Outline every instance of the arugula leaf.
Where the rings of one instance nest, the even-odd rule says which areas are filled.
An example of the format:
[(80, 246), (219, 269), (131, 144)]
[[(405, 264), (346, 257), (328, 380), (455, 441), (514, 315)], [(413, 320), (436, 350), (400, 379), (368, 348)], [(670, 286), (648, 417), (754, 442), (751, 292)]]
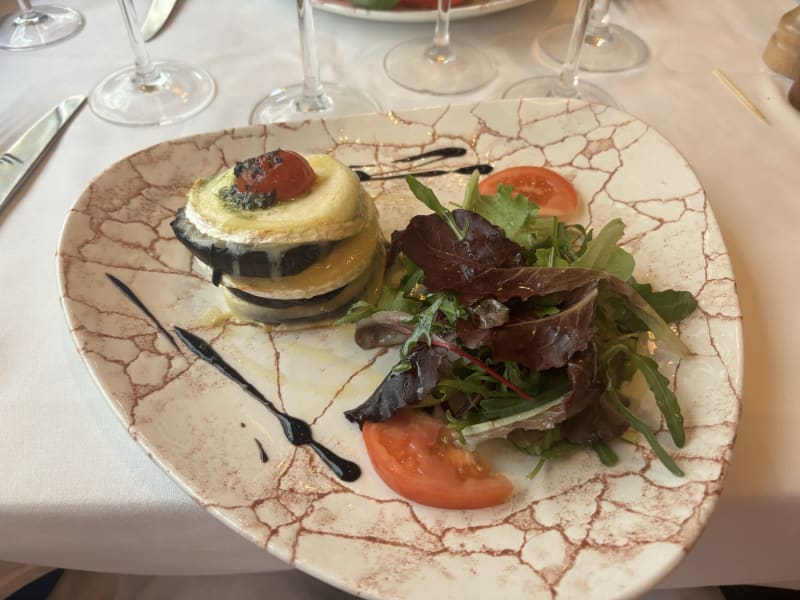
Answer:
[(618, 461), (618, 457), (612, 448), (602, 441), (599, 441), (592, 444), (592, 448), (595, 452), (603, 465), (608, 466), (614, 466)]
[(649, 426), (626, 407), (621, 401), (612, 386), (609, 386), (606, 391), (610, 401), (634, 429), (638, 431), (643, 435), (650, 445), (654, 452), (665, 466), (674, 474), (681, 477), (685, 475), (677, 464), (662, 446)]
[(502, 397), (498, 394), (491, 397), (484, 398), (476, 408), (476, 413), (479, 417), (478, 421), (491, 421), (517, 415), (551, 403), (564, 397), (571, 391), (571, 385), (569, 379), (562, 375), (552, 378), (552, 383), (536, 396), (534, 402), (523, 399), (516, 395), (509, 397)]
[(683, 447), (685, 443), (685, 432), (683, 424), (683, 417), (676, 396), (669, 388), (669, 380), (659, 372), (657, 363), (651, 358), (640, 354), (632, 350), (624, 344), (617, 344), (604, 351), (602, 360), (609, 362), (618, 353), (624, 354), (632, 365), (641, 372), (653, 396), (669, 430), (674, 443), (679, 447)]
[(479, 214), (494, 225), (500, 227), (506, 237), (526, 248), (532, 248), (536, 239), (541, 233), (536, 225), (536, 215), (538, 211), (538, 207), (521, 194), (513, 194), (513, 187), (504, 184), (500, 184), (495, 194), (489, 195), (473, 194), (469, 203), (470, 209)]
[(445, 298), (445, 294), (437, 294), (433, 302), (420, 312), (416, 317), (416, 326), (413, 332), (407, 339), (402, 348), (401, 353), (402, 356), (408, 356), (411, 349), (415, 346), (420, 339), (424, 339), (427, 345), (431, 346), (431, 329), (439, 309)]
[(534, 254), (535, 258), (535, 265), (545, 265), (560, 268), (567, 267), (571, 264), (558, 254), (554, 255), (552, 246), (549, 248), (542, 248), (535, 250)]
[(625, 225), (620, 219), (613, 219), (606, 224), (595, 237), (587, 243), (584, 253), (572, 263), (572, 267), (581, 267), (609, 273), (624, 281), (628, 280), (632, 276), (635, 263), (632, 255), (617, 245), (624, 233)]
[(526, 454), (540, 457), (535, 467), (528, 475), (528, 480), (536, 477), (547, 461), (561, 459), (571, 454), (581, 447), (564, 439), (559, 426), (544, 431), (532, 430), (522, 430), (518, 429), (510, 433), (508, 438), (517, 449)]
[(465, 189), (464, 199), (462, 205), (462, 209), (474, 211), (474, 206), (476, 202), (480, 200), (480, 193), (478, 187), (480, 174), (477, 169), (472, 172)]
[(459, 241), (465, 239), (469, 223), (467, 222), (462, 229), (455, 222), (451, 212), (442, 205), (434, 192), (411, 175), (406, 175), (406, 181), (410, 189), (414, 195), (444, 221), (453, 232)]
[(697, 308), (697, 302), (693, 295), (687, 291), (681, 291), (669, 289), (657, 292), (653, 290), (651, 284), (640, 284), (632, 281), (631, 285), (656, 311), (662, 319), (668, 323), (675, 323), (680, 321), (691, 314)]
[(373, 314), (378, 311), (378, 308), (364, 301), (359, 300), (350, 306), (346, 314), (341, 317), (334, 322), (334, 326), (354, 323), (363, 319)]

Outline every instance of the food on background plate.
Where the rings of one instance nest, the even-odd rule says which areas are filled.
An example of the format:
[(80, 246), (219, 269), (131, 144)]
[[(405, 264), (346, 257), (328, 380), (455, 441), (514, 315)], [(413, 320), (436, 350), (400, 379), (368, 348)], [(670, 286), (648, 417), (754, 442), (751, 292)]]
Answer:
[[(648, 424), (636, 415), (636, 404), (626, 393), (635, 374), (643, 376), (675, 446), (683, 447), (685, 435), (679, 403), (649, 350), (651, 345), (680, 357), (689, 351), (670, 326), (694, 312), (696, 301), (688, 291), (656, 290), (633, 279), (634, 257), (618, 245), (625, 225), (617, 218), (596, 231), (543, 216), (535, 202), (491, 176), (479, 187), (477, 172), (467, 185), (463, 207), (452, 211), (442, 206), (433, 191), (412, 177), (406, 179), (414, 195), (434, 212), (412, 218), (405, 230), (393, 233), (387, 282), (377, 303), (356, 302), (338, 323), (356, 323), (355, 339), (360, 347), (400, 346), (400, 360), (368, 400), (344, 414), (360, 426), (370, 460), (387, 485), (412, 501), (444, 508), (472, 508), (502, 503), (511, 493), (510, 483), (474, 454), (485, 440), (501, 438), (525, 454), (539, 457), (530, 475), (535, 475), (545, 463), (584, 448), (591, 448), (605, 465), (613, 465), (618, 459), (610, 443), (631, 429), (639, 432), (671, 473), (683, 474)], [(559, 199), (578, 197), (542, 169), (525, 167), (510, 173), (537, 176), (559, 189)]]
[[(438, 0), (349, 0), (354, 7), (370, 10), (390, 10), (395, 8), (404, 9), (427, 10), (436, 10), (438, 6)], [(456, 7), (464, 4), (467, 0), (451, 0), (451, 6)]]
[[(400, 4), (405, 7), (424, 10), (436, 10), (438, 7), (438, 0), (402, 0)], [(470, 2), (468, 0), (451, 0), (451, 7), (457, 7)]]
[(171, 225), (176, 236), (210, 273), (212, 282), (221, 287), (230, 309), (239, 318), (278, 327), (303, 327), (327, 324), (358, 298), (372, 299), (380, 288), (384, 267), (384, 243), (373, 201), (363, 188), (354, 172), (333, 157), (321, 154), (305, 156), (280, 149), (241, 162), (210, 179), (199, 179), (188, 193), (186, 206), (179, 209)]

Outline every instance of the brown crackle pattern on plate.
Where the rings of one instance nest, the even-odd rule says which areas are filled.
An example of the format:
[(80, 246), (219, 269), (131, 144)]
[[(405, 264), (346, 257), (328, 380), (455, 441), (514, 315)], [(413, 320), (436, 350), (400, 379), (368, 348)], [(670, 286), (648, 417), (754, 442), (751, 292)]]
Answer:
[[(742, 380), (741, 316), (728, 254), (701, 184), (679, 153), (651, 127), (620, 111), (576, 102), (512, 100), (284, 125), (234, 129), (172, 141), (142, 151), (110, 167), (86, 189), (67, 217), (58, 255), (63, 305), (77, 346), (116, 414), (136, 440), (192, 497), (238, 532), (292, 564), (339, 587), (367, 598), (536, 598), (633, 597), (651, 587), (681, 560), (700, 534), (719, 495), (732, 450), (739, 415)], [(680, 325), (680, 334), (694, 353), (678, 363), (665, 363), (686, 415), (687, 446), (673, 449), (652, 402), (642, 400), (637, 411), (659, 428), (659, 436), (687, 474), (675, 478), (656, 460), (643, 440), (615, 445), (620, 464), (608, 469), (587, 452), (547, 466), (532, 483), (525, 477), (533, 464), (501, 443), (487, 444), (481, 452), (516, 483), (516, 494), (503, 506), (477, 511), (445, 511), (419, 506), (396, 496), (372, 472), (357, 429), (341, 413), (366, 399), (395, 360), (394, 352), (359, 350), (348, 327), (276, 334), (231, 320), (218, 290), (193, 270), (189, 254), (173, 237), (169, 223), (195, 178), (211, 176), (238, 160), (281, 146), (303, 152), (331, 152), (346, 164), (375, 165), (377, 174), (399, 168), (392, 160), (448, 145), (464, 147), (467, 155), (438, 162), (437, 169), (489, 162), (497, 168), (521, 164), (552, 166), (575, 184), (584, 206), (576, 221), (598, 225), (618, 216), (627, 224), (625, 245), (637, 258), (637, 280), (689, 290), (698, 297), (699, 311)], [(108, 272), (126, 282), (167, 328), (177, 325), (196, 332), (279, 407), (313, 424), (315, 439), (362, 466), (364, 475), (353, 484), (339, 481), (308, 447), (293, 447), (285, 440), (277, 422), (258, 404), (209, 365), (172, 346), (106, 278)], [(399, 179), (365, 182), (380, 210), (382, 227), (388, 234), (422, 209)], [(445, 202), (460, 202), (466, 175), (448, 175), (427, 180)], [(260, 439), (271, 459), (262, 464), (252, 438)]]

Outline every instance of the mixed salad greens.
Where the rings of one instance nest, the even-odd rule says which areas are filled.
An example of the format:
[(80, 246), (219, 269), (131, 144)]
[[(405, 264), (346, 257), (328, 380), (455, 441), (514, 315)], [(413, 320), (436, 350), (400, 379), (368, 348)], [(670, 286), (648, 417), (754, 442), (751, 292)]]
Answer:
[(616, 218), (597, 231), (549, 217), (537, 217), (537, 206), (502, 183), (494, 194), (480, 194), (476, 172), (468, 182), (462, 207), (451, 210), (442, 205), (433, 191), (411, 176), (406, 179), (413, 194), (434, 212), (414, 217), (405, 229), (392, 235), (387, 283), (377, 304), (355, 303), (339, 323), (356, 323), (356, 343), (365, 348), (399, 344), (400, 360), (367, 401), (344, 414), (354, 423), (385, 422), (408, 407), (427, 410), (443, 419), (463, 447), (472, 448), (489, 438), (506, 438), (523, 453), (540, 457), (530, 476), (535, 475), (545, 462), (590, 446), (604, 464), (613, 465), (618, 459), (609, 443), (632, 428), (643, 436), (666, 467), (677, 476), (683, 472), (657, 438), (652, 427), (636, 415), (624, 388), (637, 372), (643, 376), (676, 447), (685, 445), (683, 419), (677, 398), (643, 342), (648, 340), (681, 357), (689, 351), (670, 326), (694, 312), (697, 303), (689, 291), (657, 290), (633, 279), (634, 257), (619, 245), (625, 225)]

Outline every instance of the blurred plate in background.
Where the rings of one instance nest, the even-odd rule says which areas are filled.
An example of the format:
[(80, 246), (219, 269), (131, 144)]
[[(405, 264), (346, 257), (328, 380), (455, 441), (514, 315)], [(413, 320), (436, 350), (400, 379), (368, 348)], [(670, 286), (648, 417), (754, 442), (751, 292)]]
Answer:
[[(349, 0), (314, 0), (314, 5), (321, 10), (333, 13), (361, 19), (391, 22), (407, 22), (411, 23), (428, 22), (435, 22), (436, 16), (436, 10), (424, 10), (401, 8), (397, 8), (390, 10), (371, 10), (354, 7)], [(532, 2), (534, 0), (467, 0), (463, 5), (452, 9), (451, 18), (456, 20), (482, 16), (506, 10)]]

